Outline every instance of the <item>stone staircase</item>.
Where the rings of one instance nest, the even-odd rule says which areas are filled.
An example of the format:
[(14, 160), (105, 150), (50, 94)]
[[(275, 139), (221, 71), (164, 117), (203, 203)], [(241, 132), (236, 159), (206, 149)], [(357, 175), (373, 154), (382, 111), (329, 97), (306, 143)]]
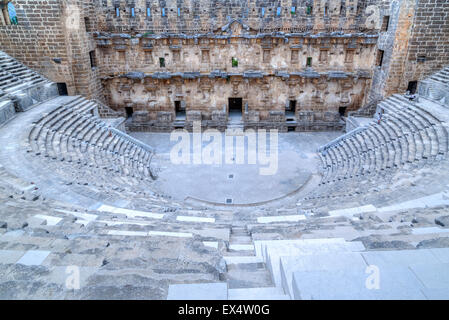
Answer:
[[(314, 299), (353, 299), (357, 300), (386, 299), (447, 299), (449, 293), (448, 250), (449, 217), (440, 217), (447, 213), (447, 206), (438, 208), (402, 210), (401, 206), (380, 208), (373, 212), (369, 210), (346, 210), (348, 215), (333, 215), (304, 221), (301, 226), (284, 223), (278, 223), (268, 226), (250, 225), (246, 228), (232, 228), (229, 246), (224, 256), (227, 266), (227, 277), (219, 277), (222, 282), (170, 285), (168, 299), (200, 299), (207, 300), (216, 298), (233, 300)], [(263, 267), (268, 271), (269, 281), (266, 275), (259, 272)]]
[(230, 300), (285, 300), (289, 298), (280, 290), (274, 287), (271, 276), (263, 260), (259, 257), (255, 255), (255, 251), (254, 244), (246, 226), (237, 227), (233, 226), (231, 230), (230, 238), (228, 247), (224, 257), (227, 267), (226, 272), (219, 278), (227, 282), (228, 296)]
[(447, 299), (449, 295), (449, 274), (445, 271), (449, 265), (447, 261), (449, 249), (424, 249), (422, 250), (384, 251), (358, 252), (330, 254), (323, 254), (315, 253), (309, 256), (287, 257), (281, 259), (282, 275), (288, 275), (284, 282), (294, 299), (340, 299), (363, 300), (392, 299), (422, 300), (429, 299)]
[(36, 72), (28, 68), (16, 60), (0, 50), (0, 100), (12, 100), (16, 111), (24, 111), (39, 102), (45, 101), (58, 95), (58, 91), (56, 83), (51, 82)]

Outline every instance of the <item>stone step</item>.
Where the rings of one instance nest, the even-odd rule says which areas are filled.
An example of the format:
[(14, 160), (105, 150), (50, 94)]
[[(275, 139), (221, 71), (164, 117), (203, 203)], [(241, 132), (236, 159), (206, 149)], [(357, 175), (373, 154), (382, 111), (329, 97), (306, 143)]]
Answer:
[(231, 232), (230, 237), (230, 243), (232, 244), (236, 243), (239, 244), (243, 244), (248, 245), (252, 244), (252, 239), (250, 236), (246, 235), (241, 235), (237, 236)]
[[(254, 251), (254, 245), (252, 244), (230, 244), (228, 248), (229, 250), (238, 251)], [(232, 240), (232, 236), (231, 234), (231, 238)]]
[[(303, 271), (322, 271), (351, 270), (356, 269), (361, 270), (367, 266), (365, 261), (360, 253), (346, 252), (328, 252), (330, 253), (316, 254), (305, 254), (290, 256), (284, 256), (280, 257), (280, 263), (281, 283), (275, 283), (276, 287), (281, 287), (293, 299), (292, 276), (294, 272)], [(275, 277), (275, 281), (279, 279), (279, 277)]]
[(387, 269), (382, 269), (380, 283), (377, 290), (376, 284), (367, 284), (367, 280), (370, 275), (366, 273), (366, 268), (357, 270), (309, 271), (298, 271), (293, 273), (293, 299), (298, 300), (374, 300), (385, 299), (404, 300), (427, 299), (421, 290), (419, 282), (411, 270), (405, 267), (392, 267)]
[(231, 300), (290, 300), (290, 297), (277, 288), (271, 287), (261, 287), (257, 288), (252, 288), (230, 289), (228, 291), (228, 299)]
[(251, 256), (225, 256), (223, 257), (226, 262), (227, 265), (234, 264), (259, 264), (264, 263), (263, 259), (261, 257)]
[(239, 269), (232, 269), (226, 273), (219, 275), (221, 280), (227, 281), (229, 289), (243, 288), (260, 287), (273, 287), (270, 272), (263, 268), (256, 270), (246, 270), (238, 268)]
[(282, 280), (280, 261), (280, 258), (284, 256), (297, 256), (320, 253), (339, 252), (357, 252), (366, 250), (361, 242), (348, 242), (341, 238), (331, 238), (327, 239), (313, 239), (291, 240), (269, 240), (255, 241), (256, 253), (256, 257), (261, 257), (266, 264), (268, 269), (270, 272), (276, 286), (281, 286)]

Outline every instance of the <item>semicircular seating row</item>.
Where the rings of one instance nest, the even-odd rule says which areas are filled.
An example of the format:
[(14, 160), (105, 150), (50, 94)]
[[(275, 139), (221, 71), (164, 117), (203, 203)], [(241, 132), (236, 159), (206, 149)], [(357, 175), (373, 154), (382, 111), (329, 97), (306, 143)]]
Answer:
[(448, 151), (448, 133), (445, 127), (436, 116), (417, 103), (413, 103), (401, 95), (396, 94), (381, 102), (378, 107), (384, 112), (380, 123), (375, 120), (359, 130), (355, 130), (341, 137), (334, 143), (321, 148), (318, 153), (321, 160), (322, 179), (320, 184), (325, 184), (365, 176), (382, 176), (400, 169), (406, 165), (419, 166), (443, 159)]
[(28, 137), (31, 152), (56, 160), (65, 161), (103, 169), (113, 172), (142, 179), (148, 177), (155, 178), (150, 166), (154, 152), (152, 148), (113, 128), (103, 121), (99, 117), (94, 115), (94, 110), (97, 106), (95, 102), (86, 99), (78, 95), (68, 103), (60, 105), (34, 123)]

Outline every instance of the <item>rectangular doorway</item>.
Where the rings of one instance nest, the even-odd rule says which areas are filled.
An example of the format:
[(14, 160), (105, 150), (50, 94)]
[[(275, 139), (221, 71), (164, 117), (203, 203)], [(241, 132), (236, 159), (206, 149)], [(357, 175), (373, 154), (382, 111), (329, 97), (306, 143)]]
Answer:
[(229, 105), (229, 112), (235, 112), (239, 111), (241, 114), (242, 110), (242, 98), (230, 98), (228, 99)]
[(66, 83), (57, 83), (57, 86), (59, 95), (63, 96), (67, 96), (68, 94), (68, 92)]
[(234, 121), (232, 120), (240, 121), (242, 117), (242, 106), (243, 108), (242, 98), (228, 98), (228, 106), (229, 116), (229, 120)]
[(185, 105), (184, 107), (182, 101), (176, 101), (174, 102), (175, 106), (175, 110), (176, 120), (185, 120), (186, 116), (186, 114)]
[(287, 121), (290, 118), (294, 118), (295, 116), (296, 109), (296, 105), (297, 101), (295, 100), (289, 100), (288, 104), (286, 106), (285, 114)]
[(408, 83), (407, 92), (408, 90), (410, 94), (415, 94), (417, 89), (417, 83), (418, 85), (417, 81), (411, 81)]
[(125, 110), (127, 119), (132, 118), (133, 112), (133, 107), (125, 107)]

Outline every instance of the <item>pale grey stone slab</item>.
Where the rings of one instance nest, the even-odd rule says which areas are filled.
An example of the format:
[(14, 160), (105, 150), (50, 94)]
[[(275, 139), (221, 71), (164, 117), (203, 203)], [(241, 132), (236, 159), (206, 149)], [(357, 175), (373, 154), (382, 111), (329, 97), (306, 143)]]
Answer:
[(330, 216), (351, 216), (355, 214), (366, 213), (372, 212), (376, 212), (376, 207), (371, 204), (363, 206), (343, 209), (333, 210), (332, 210), (328, 212)]
[(218, 249), (218, 245), (219, 243), (215, 241), (203, 241), (204, 246), (211, 247), (215, 249)]
[[(292, 276), (294, 272), (301, 271), (313, 271), (326, 270), (331, 272), (335, 270), (346, 270), (365, 271), (367, 266), (365, 261), (360, 253), (346, 252), (341, 252), (337, 253), (332, 252), (324, 254), (316, 254), (296, 256), (291, 256), (281, 257), (280, 261), (281, 283), (276, 283), (276, 286), (282, 286), (285, 291), (293, 298), (292, 281)], [(279, 278), (276, 276), (275, 280)]]
[(445, 289), (449, 288), (449, 263), (430, 263), (423, 261), (421, 264), (411, 265), (410, 268), (416, 276), (423, 284), (426, 288), (431, 289)]
[(15, 263), (24, 255), (25, 251), (13, 250), (0, 250), (0, 263), (7, 264)]
[(193, 235), (192, 233), (180, 232), (175, 232), (157, 231), (148, 231), (148, 236), (162, 236), (173, 237), (188, 238), (193, 237)]
[(51, 226), (57, 225), (62, 219), (62, 218), (51, 216), (38, 214), (33, 217), (40, 219), (41, 219), (46, 221), (46, 225)]
[(317, 271), (301, 271), (293, 273), (293, 287), (294, 299), (319, 300), (332, 300), (336, 299), (353, 300), (364, 300), (397, 299), (401, 300), (410, 299), (427, 299), (421, 290), (422, 286), (416, 277), (408, 268), (393, 267), (383, 271), (380, 277), (379, 285), (379, 289), (368, 289), (366, 282), (370, 274), (365, 273), (365, 269), (357, 271), (351, 270)]
[(185, 222), (189, 222), (206, 223), (215, 223), (215, 219), (213, 218), (202, 217), (190, 216), (177, 216), (176, 220)]
[(107, 231), (108, 236), (109, 235), (124, 236), (146, 236), (149, 234), (146, 232), (136, 231), (118, 230), (111, 230)]
[(58, 209), (56, 211), (72, 215), (78, 218), (89, 222), (93, 221), (97, 219), (98, 215), (95, 215), (86, 213), (70, 211), (66, 210)]
[(382, 269), (384, 267), (397, 266), (401, 266), (406, 267), (413, 264), (418, 264), (424, 262), (435, 264), (440, 262), (430, 250), (426, 249), (421, 249), (419, 250), (405, 250), (383, 251), (373, 251), (363, 252), (362, 254), (366, 261), (370, 265), (375, 265)]
[(258, 223), (265, 223), (284, 222), (296, 222), (304, 220), (306, 220), (306, 216), (304, 215), (286, 215), (282, 216), (272, 216), (258, 217), (257, 220)]
[(43, 261), (47, 258), (50, 253), (50, 251), (38, 250), (28, 250), (17, 262), (18, 264), (31, 265), (41, 265)]
[(23, 230), (12, 230), (7, 232), (1, 236), (0, 235), (0, 240), (4, 241), (8, 241), (10, 239), (18, 238), (24, 235), (25, 231)]
[(228, 292), (227, 283), (198, 283), (196, 284), (175, 284), (169, 285), (167, 300), (228, 300)]
[(444, 263), (449, 263), (449, 248), (435, 248), (433, 249), (428, 249), (438, 260), (439, 262)]
[(416, 208), (423, 208), (439, 206), (444, 205), (448, 205), (449, 201), (445, 197), (445, 193), (441, 192), (431, 195), (399, 203), (394, 205), (378, 208), (378, 212), (384, 212), (402, 210), (406, 210)]
[(416, 228), (412, 229), (412, 234), (415, 235), (432, 234), (449, 233), (449, 229), (445, 229), (437, 227), (425, 227), (421, 228)]
[(300, 256), (314, 254), (336, 252), (357, 252), (365, 250), (365, 248), (361, 242), (353, 241), (355, 242), (347, 242), (339, 238), (333, 239), (306, 239), (299, 241), (292, 240), (290, 241), (272, 241), (262, 247), (265, 249), (262, 255), (269, 271), (270, 271), (276, 285), (281, 285), (280, 257), (287, 256)]
[(229, 247), (230, 250), (241, 251), (253, 251), (254, 249), (254, 245), (252, 244), (233, 244), (229, 245)]
[(320, 239), (304, 239), (282, 240), (258, 240), (254, 241), (255, 248), (257, 256), (264, 256), (267, 247), (273, 248), (277, 248), (281, 247), (283, 248), (300, 246), (301, 247), (323, 246), (331, 244), (340, 244), (345, 242), (345, 238), (324, 238)]
[(261, 257), (253, 256), (225, 256), (223, 257), (227, 264), (244, 264), (259, 263), (263, 263), (263, 261)]
[(94, 222), (105, 224), (106, 226), (110, 226), (129, 225), (147, 226), (151, 226), (154, 225), (153, 223), (149, 222), (145, 222), (129, 220), (97, 220)]
[(425, 296), (430, 300), (449, 300), (449, 288), (439, 289), (431, 289), (425, 288), (422, 290)]
[(229, 300), (290, 300), (289, 296), (284, 294), (284, 292), (278, 288), (272, 287), (261, 287), (257, 288), (251, 288), (229, 289), (228, 292), (228, 296)]
[(135, 218), (136, 217), (142, 217), (156, 219), (162, 219), (164, 215), (164, 214), (155, 213), (136, 210), (122, 208), (105, 205), (104, 204), (95, 210), (102, 212), (106, 212), (123, 214), (129, 217)]

